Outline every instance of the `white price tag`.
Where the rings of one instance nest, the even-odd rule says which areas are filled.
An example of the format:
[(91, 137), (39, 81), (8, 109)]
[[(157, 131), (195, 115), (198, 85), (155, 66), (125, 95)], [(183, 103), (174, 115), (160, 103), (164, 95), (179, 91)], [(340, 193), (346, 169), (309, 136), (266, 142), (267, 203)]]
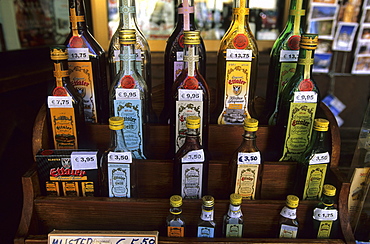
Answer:
[(317, 93), (313, 91), (305, 91), (303, 92), (294, 92), (294, 103), (316, 103), (317, 101)]
[(48, 108), (73, 108), (73, 104), (72, 97), (68, 96), (48, 96)]
[(238, 164), (260, 164), (261, 162), (261, 156), (260, 152), (253, 152), (247, 153), (239, 152), (237, 157), (239, 158), (237, 160)]
[(314, 154), (312, 158), (311, 158), (309, 162), (310, 166), (312, 164), (320, 164), (329, 163), (330, 161), (330, 156), (328, 152), (323, 152), (325, 153), (318, 153)]
[(184, 53), (182, 52), (177, 52), (176, 55), (176, 61), (183, 61), (184, 57)]
[(286, 218), (293, 219), (297, 218), (296, 217), (296, 209), (292, 209), (285, 206), (282, 210), (281, 209), (280, 215)]
[(328, 210), (317, 208), (315, 208), (313, 212), (313, 219), (320, 221), (333, 221), (337, 220), (338, 215), (338, 211), (336, 209), (332, 210)]
[(113, 59), (114, 62), (120, 62), (120, 58), (119, 53), (120, 55), (120, 50), (114, 50), (114, 54)]
[(140, 100), (140, 93), (139, 89), (132, 89), (116, 88), (116, 100)]
[(136, 61), (140, 61), (141, 62), (142, 61), (141, 50), (139, 49), (135, 49)]
[(203, 91), (201, 90), (195, 90), (183, 89), (179, 89), (178, 100), (181, 101), (202, 101), (203, 99)]
[(226, 56), (226, 60), (231, 61), (252, 61), (252, 50), (247, 50), (231, 49), (227, 49)]
[(89, 52), (88, 48), (68, 48), (68, 60), (71, 61), (89, 60)]
[(202, 162), (204, 162), (205, 158), (204, 152), (203, 149), (199, 149), (201, 150), (197, 150), (189, 151), (182, 159), (182, 163)]
[(279, 61), (282, 62), (297, 62), (298, 60), (298, 58), (299, 50), (281, 50), (280, 54), (280, 58)]
[(108, 155), (108, 162), (111, 163), (132, 163), (132, 156), (131, 152), (109, 152)]
[(71, 157), (72, 170), (82, 170), (97, 169), (97, 152), (92, 152), (72, 152)]

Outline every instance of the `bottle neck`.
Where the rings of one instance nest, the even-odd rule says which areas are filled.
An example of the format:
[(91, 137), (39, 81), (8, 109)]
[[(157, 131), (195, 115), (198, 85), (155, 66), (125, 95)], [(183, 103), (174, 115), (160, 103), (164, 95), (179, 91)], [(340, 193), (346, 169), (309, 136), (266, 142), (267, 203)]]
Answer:
[(255, 148), (256, 146), (256, 132), (246, 131), (244, 131), (243, 138), (243, 146), (250, 148)]
[(232, 218), (237, 218), (242, 216), (241, 207), (240, 205), (236, 205), (230, 204), (229, 207), (228, 216)]
[(119, 8), (120, 18), (119, 29), (137, 29), (136, 11), (136, 7), (135, 0), (120, 0), (119, 3)]
[(311, 79), (312, 75), (312, 69), (314, 62), (314, 50), (304, 49), (305, 48), (300, 48), (298, 61), (296, 71), (296, 73), (298, 73), (302, 76), (304, 80), (309, 79)]
[(194, 77), (197, 72), (197, 67), (199, 60), (199, 50), (198, 45), (192, 45), (186, 44), (184, 47), (184, 68), (187, 68), (188, 70), (188, 76)]
[(124, 138), (124, 134), (123, 129), (119, 130), (111, 130), (111, 136), (110, 147), (109, 147), (112, 151), (119, 152), (127, 152), (129, 151), (127, 148)]
[(69, 0), (69, 9), (70, 23), (70, 27), (73, 36), (78, 36), (79, 34), (79, 30), (86, 30), (87, 26), (85, 18), (85, 10), (84, 1), (82, 0)]
[(55, 78), (56, 86), (57, 87), (63, 87), (69, 80), (69, 79), (68, 60), (53, 60), (54, 62), (54, 70), (53, 74)]
[(187, 130), (185, 142), (187, 144), (198, 144), (200, 147), (200, 136), (199, 129), (190, 129), (188, 128)]
[(304, 28), (306, 10), (304, 9), (306, 6), (306, 0), (291, 0), (289, 14), (288, 20), (286, 26), (291, 28), (288, 29), (293, 29), (293, 35), (300, 35)]
[(237, 25), (239, 32), (244, 33), (245, 28), (248, 24), (249, 26), (249, 15), (248, 0), (234, 0), (233, 6), (232, 21), (232, 25)]
[(178, 16), (177, 25), (178, 25), (182, 26), (185, 31), (194, 30), (196, 29), (195, 25), (194, 12), (194, 0), (183, 0), (182, 3), (179, 4), (178, 9)]
[(170, 213), (174, 215), (179, 215), (183, 212), (182, 211), (181, 207), (171, 207), (170, 209)]
[(135, 63), (136, 57), (134, 44), (121, 44), (120, 47), (120, 69), (123, 73), (125, 75), (130, 75), (134, 72), (136, 68)]
[(321, 131), (313, 130), (311, 144), (313, 149), (324, 148), (326, 147), (326, 135), (327, 131)]
[(328, 196), (324, 194), (322, 195), (322, 199), (321, 201), (324, 206), (329, 207), (334, 206), (335, 200), (335, 196)]
[(213, 219), (214, 207), (207, 207), (203, 205), (202, 204), (202, 208), (201, 219), (204, 221), (213, 221)]

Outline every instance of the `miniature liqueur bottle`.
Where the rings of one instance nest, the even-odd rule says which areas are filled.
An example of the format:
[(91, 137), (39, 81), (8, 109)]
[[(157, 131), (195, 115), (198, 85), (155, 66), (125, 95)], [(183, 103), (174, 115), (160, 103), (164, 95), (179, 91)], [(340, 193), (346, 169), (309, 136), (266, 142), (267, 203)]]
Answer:
[(136, 190), (136, 182), (135, 171), (131, 152), (127, 148), (124, 138), (124, 119), (121, 117), (111, 117), (109, 120), (109, 126), (111, 133), (110, 145), (101, 158), (100, 167), (101, 196), (112, 197), (124, 197), (129, 198), (135, 196)]
[(288, 195), (286, 201), (286, 206), (284, 206), (280, 213), (279, 226), (279, 238), (296, 238), (297, 236), (299, 224), (298, 223), (296, 214), (297, 206), (298, 208), (299, 199), (297, 196), (293, 195)]
[(91, 34), (88, 29), (85, 19), (85, 8), (83, 0), (69, 0), (70, 20), (70, 27), (71, 31), (64, 44), (67, 46), (69, 55), (68, 59), (70, 79), (72, 84), (82, 96), (84, 104), (85, 120), (86, 122), (95, 123), (107, 123), (109, 115), (108, 90), (105, 52)]
[(254, 106), (253, 102), (257, 75), (258, 50), (256, 41), (250, 29), (249, 22), (249, 15), (248, 0), (234, 0), (233, 7), (232, 22), (229, 28), (223, 37), (220, 46), (217, 56), (217, 85), (218, 89), (216, 110), (212, 114), (217, 117), (212, 118), (212, 123), (225, 124), (242, 124), (244, 118), (257, 117), (254, 110)]
[(307, 148), (301, 155), (298, 160), (297, 168), (296, 181), (295, 187), (297, 188), (296, 194), (300, 196), (302, 200), (319, 200), (321, 196), (323, 187), (325, 180), (327, 168), (330, 161), (330, 155), (329, 150), (330, 146), (327, 141), (327, 133), (329, 125), (329, 121), (325, 119), (315, 119), (314, 124), (312, 136), (311, 140)]
[(120, 34), (121, 52), (120, 56), (121, 60), (120, 65), (120, 70), (110, 90), (110, 108), (112, 116), (118, 116), (123, 117), (125, 121), (124, 136), (124, 140), (127, 146), (128, 150), (132, 153), (132, 157), (136, 159), (145, 159), (143, 144), (144, 140), (143, 129), (148, 120), (147, 98), (148, 96), (147, 87), (141, 75), (137, 72), (135, 64), (135, 53), (134, 46), (136, 42), (135, 30), (120, 30)]
[(200, 118), (196, 116), (188, 116), (186, 119), (186, 124), (187, 130), (185, 142), (175, 155), (174, 164), (174, 192), (181, 195), (183, 198), (190, 199), (200, 199), (203, 195), (207, 193), (208, 181), (208, 157), (200, 143), (199, 136)]
[(236, 237), (241, 238), (243, 235), (243, 215), (241, 210), (242, 196), (239, 194), (234, 193), (230, 195), (230, 203), (228, 213), (224, 215), (223, 222), (223, 236), (227, 237), (231, 237), (235, 238)]
[(168, 215), (166, 220), (167, 228), (167, 236), (170, 237), (184, 237), (185, 235), (185, 221), (183, 216), (182, 215), (182, 208), (181, 210), (182, 202), (182, 197), (178, 195), (174, 195), (170, 197), (170, 207), (171, 205), (170, 211), (170, 215)]
[[(177, 23), (175, 28), (171, 35), (168, 39), (166, 44), (164, 61), (165, 65), (164, 77), (165, 81), (164, 85), (165, 89), (164, 102), (164, 107), (161, 113), (160, 118), (160, 123), (168, 123), (169, 117), (170, 116), (169, 109), (170, 105), (169, 103), (171, 99), (170, 97), (173, 84), (178, 76), (181, 72), (183, 68), (184, 62), (183, 58), (184, 56), (184, 31), (192, 31), (196, 30), (196, 27), (194, 17), (194, 0), (182, 0), (178, 7)], [(200, 44), (196, 47), (198, 48), (199, 62), (199, 72), (205, 79), (206, 75), (206, 53), (205, 46), (201, 37), (200, 38)]]
[(338, 211), (335, 203), (335, 199), (336, 189), (333, 185), (325, 184), (323, 188), (323, 194), (320, 203), (314, 208), (313, 213), (313, 223), (314, 233), (316, 238), (335, 238), (337, 234), (338, 228)]
[(214, 221), (214, 199), (211, 195), (206, 195), (202, 197), (203, 204), (202, 205), (202, 211), (200, 217), (200, 219), (198, 223), (197, 236), (198, 237), (214, 238), (215, 236), (215, 230), (216, 224)]
[(231, 192), (237, 193), (241, 195), (244, 199), (253, 200), (260, 197), (261, 178), (262, 172), (262, 163), (261, 154), (260, 150), (256, 147), (256, 133), (258, 129), (258, 120), (251, 118), (244, 118), (244, 129), (243, 140), (241, 144), (238, 149), (234, 152), (232, 157), (229, 163), (231, 183)]
[(76, 149), (81, 148), (83, 139), (82, 136), (84, 129), (84, 114), (82, 98), (70, 83), (68, 71), (68, 53), (65, 46), (52, 46), (50, 50), (51, 58), (54, 63), (54, 74), (55, 80), (49, 89), (47, 101), (47, 108), (49, 129), (52, 133), (52, 141), (55, 149)]
[(292, 0), (290, 3), (290, 7), (288, 20), (284, 29), (275, 42), (271, 50), (267, 84), (266, 95), (266, 103), (264, 112), (261, 118), (261, 123), (272, 125), (276, 124), (277, 109), (279, 96), (283, 88), (290, 78), (294, 75), (298, 59), (299, 49), (299, 43), (305, 26), (304, 15), (305, 17), (306, 0)]
[(199, 31), (184, 31), (184, 67), (181, 73), (173, 85), (171, 94), (170, 109), (170, 133), (171, 139), (170, 150), (170, 154), (174, 155), (185, 142), (186, 122), (186, 116), (196, 116), (200, 117), (200, 125), (199, 132), (200, 142), (206, 149), (208, 142), (209, 112), (210, 102), (210, 98), (208, 86), (206, 82), (198, 70), (199, 53), (200, 35)]
[(320, 101), (319, 90), (312, 76), (312, 68), (314, 61), (314, 51), (317, 46), (318, 38), (318, 34), (303, 34), (301, 38), (300, 44), (299, 59), (297, 65), (296, 72), (283, 89), (279, 101), (279, 109), (277, 119), (277, 124), (279, 136), (278, 137), (282, 142), (277, 144), (283, 148), (280, 151), (280, 161), (297, 161), (301, 153), (305, 152), (311, 137), (312, 129), (317, 107)]

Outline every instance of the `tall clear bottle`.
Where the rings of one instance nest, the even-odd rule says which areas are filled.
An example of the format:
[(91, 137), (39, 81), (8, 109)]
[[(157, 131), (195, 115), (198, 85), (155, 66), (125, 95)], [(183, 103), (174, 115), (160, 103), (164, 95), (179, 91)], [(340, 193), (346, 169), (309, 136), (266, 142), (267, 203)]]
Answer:
[(182, 207), (181, 209), (182, 203), (182, 197), (178, 195), (174, 195), (170, 197), (170, 207), (171, 205), (170, 211), (170, 215), (168, 215), (166, 219), (167, 231), (167, 236), (170, 237), (184, 237), (185, 235), (185, 228), (186, 226), (184, 217), (182, 215)]
[(106, 61), (105, 52), (103, 49), (90, 33), (85, 20), (85, 8), (83, 0), (69, 0), (70, 20), (70, 27), (71, 31), (66, 39), (65, 44), (67, 46), (69, 55), (68, 60), (70, 76), (70, 80), (72, 84), (82, 96), (84, 105), (85, 121), (92, 123), (107, 123), (109, 115), (109, 107), (108, 88), (106, 68)]
[(128, 30), (120, 30), (120, 42), (121, 46), (120, 53), (120, 69), (111, 87), (110, 94), (110, 107), (111, 115), (123, 117), (125, 121), (124, 135), (124, 139), (128, 149), (132, 153), (132, 157), (136, 159), (145, 159), (144, 150), (144, 127), (148, 120), (148, 102), (147, 98), (148, 96), (147, 85), (142, 77), (136, 69), (135, 60), (136, 60), (135, 47), (136, 39), (135, 30), (130, 29)]
[(199, 221), (198, 220), (197, 237), (215, 238), (215, 230), (216, 224), (214, 221), (214, 199), (211, 195), (206, 195), (202, 197), (203, 204), (202, 202), (202, 210)]
[(280, 156), (279, 154), (280, 161), (297, 161), (299, 157), (306, 149), (311, 137), (312, 129), (317, 107), (320, 101), (320, 97), (318, 88), (312, 76), (312, 68), (314, 61), (314, 51), (317, 47), (318, 39), (318, 34), (303, 34), (301, 38), (300, 44), (299, 59), (297, 65), (296, 72), (283, 89), (279, 100), (277, 122), (279, 136), (277, 137), (282, 141), (276, 144), (283, 147), (279, 149)]
[(258, 120), (251, 118), (244, 118), (244, 129), (243, 140), (241, 144), (235, 152), (234, 152), (229, 164), (231, 183), (230, 191), (234, 193), (240, 194), (244, 199), (252, 200), (260, 198), (261, 181), (262, 171), (262, 159), (260, 150), (256, 147), (256, 133), (258, 129)]
[(299, 203), (299, 199), (297, 196), (293, 195), (288, 195), (286, 200), (286, 204), (282, 209), (280, 213), (279, 225), (279, 229), (278, 234), (279, 238), (297, 238), (297, 234), (299, 229), (299, 224), (297, 218), (297, 208)]
[(224, 215), (223, 222), (223, 236), (225, 237), (229, 237), (233, 238), (237, 237), (239, 238), (243, 237), (243, 229), (244, 227), (243, 222), (244, 224), (243, 215), (241, 209), (242, 200), (242, 196), (238, 194), (234, 193), (230, 195), (230, 203), (228, 212)]
[[(181, 0), (178, 9), (177, 23), (175, 28), (170, 37), (168, 38), (165, 50), (164, 63), (165, 64), (164, 69), (165, 69), (164, 74), (164, 106), (160, 116), (160, 123), (168, 123), (169, 118), (170, 114), (169, 111), (171, 96), (171, 92), (173, 84), (178, 76), (179, 76), (183, 68), (184, 56), (184, 31), (194, 31), (197, 29), (195, 24), (194, 13), (194, 0)], [(206, 51), (204, 43), (202, 38), (200, 36), (200, 44), (198, 45), (199, 65), (198, 69), (203, 78), (206, 78)]]
[(261, 123), (265, 124), (274, 125), (276, 124), (276, 120), (278, 105), (278, 99), (283, 88), (290, 78), (294, 75), (298, 59), (300, 39), (305, 27), (305, 12), (307, 1), (305, 0), (291, 0), (288, 19), (285, 27), (275, 42), (271, 50), (266, 93), (266, 100), (265, 109), (260, 119)]
[(256, 84), (258, 59), (258, 49), (256, 41), (250, 29), (249, 22), (249, 15), (248, 0), (234, 0), (233, 7), (232, 22), (229, 28), (223, 37), (220, 46), (217, 56), (217, 102), (215, 111), (212, 114), (212, 123), (225, 124), (242, 124), (244, 119), (252, 117), (257, 118), (254, 108), (254, 103), (253, 103)]

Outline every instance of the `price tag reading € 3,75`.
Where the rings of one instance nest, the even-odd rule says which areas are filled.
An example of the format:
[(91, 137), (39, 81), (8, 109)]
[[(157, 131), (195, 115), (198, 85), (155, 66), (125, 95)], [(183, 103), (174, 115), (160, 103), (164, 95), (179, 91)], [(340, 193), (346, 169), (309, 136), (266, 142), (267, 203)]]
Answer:
[(186, 155), (182, 157), (182, 161), (180, 162), (185, 163), (202, 162), (204, 162), (205, 158), (204, 152), (203, 149), (199, 149), (201, 150), (195, 150), (189, 151)]
[(79, 152), (72, 152), (71, 157), (71, 162), (73, 171), (74, 170), (84, 170), (97, 169), (97, 152), (95, 151), (91, 151), (83, 152), (77, 151)]
[(72, 97), (68, 96), (48, 96), (48, 108), (73, 108), (73, 104)]

